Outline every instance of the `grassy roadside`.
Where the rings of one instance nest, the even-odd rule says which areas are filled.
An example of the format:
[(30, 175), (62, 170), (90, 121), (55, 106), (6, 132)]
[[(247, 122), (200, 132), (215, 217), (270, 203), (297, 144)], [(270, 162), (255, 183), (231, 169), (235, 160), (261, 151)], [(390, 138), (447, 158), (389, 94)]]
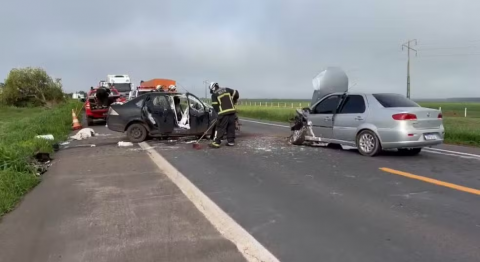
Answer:
[[(66, 139), (71, 130), (71, 110), (78, 107), (78, 102), (73, 101), (58, 106), (52, 109), (34, 108), (22, 108), (0, 107), (0, 216), (13, 209), (22, 196), (38, 184), (40, 180), (31, 164), (32, 157), (37, 151), (48, 152), (53, 152), (52, 144)], [(55, 138), (54, 142), (35, 138), (36, 135), (41, 135), (43, 134), (52, 134)]]
[[(450, 116), (444, 116), (444, 124), (446, 131), (445, 143), (464, 145), (480, 146), (480, 118), (469, 118)], [(238, 112), (239, 116), (264, 120), (283, 122), (288, 122), (289, 119), (293, 117), (295, 113), (295, 109), (287, 108), (244, 106), (238, 106)]]

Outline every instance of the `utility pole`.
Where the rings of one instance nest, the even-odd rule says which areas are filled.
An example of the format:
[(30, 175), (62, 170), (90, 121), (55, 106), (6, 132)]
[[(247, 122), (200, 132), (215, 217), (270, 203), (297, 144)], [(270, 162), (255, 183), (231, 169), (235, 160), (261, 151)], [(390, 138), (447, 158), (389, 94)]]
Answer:
[(207, 92), (208, 88), (207, 84), (208, 86), (208, 80), (204, 80), (203, 83), (204, 83), (205, 93), (205, 101), (207, 101), (208, 97)]
[(417, 44), (417, 40), (415, 39), (411, 40), (410, 40), (402, 45), (402, 51), (403, 51), (405, 47), (407, 50), (407, 54), (408, 58), (407, 63), (407, 98), (410, 98), (410, 50), (416, 51), (415, 52), (415, 56), (417, 56), (417, 50), (410, 47), (411, 43), (414, 42), (416, 46)]

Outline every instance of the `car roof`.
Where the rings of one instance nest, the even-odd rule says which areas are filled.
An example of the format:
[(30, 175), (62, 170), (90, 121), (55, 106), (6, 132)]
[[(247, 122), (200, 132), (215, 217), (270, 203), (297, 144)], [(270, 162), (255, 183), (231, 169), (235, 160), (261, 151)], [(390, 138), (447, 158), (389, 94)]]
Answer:
[(350, 95), (400, 95), (402, 94), (394, 93), (387, 93), (377, 92), (373, 93), (357, 92), (338, 92), (334, 93), (331, 93), (325, 96), (334, 95), (341, 95), (345, 94)]

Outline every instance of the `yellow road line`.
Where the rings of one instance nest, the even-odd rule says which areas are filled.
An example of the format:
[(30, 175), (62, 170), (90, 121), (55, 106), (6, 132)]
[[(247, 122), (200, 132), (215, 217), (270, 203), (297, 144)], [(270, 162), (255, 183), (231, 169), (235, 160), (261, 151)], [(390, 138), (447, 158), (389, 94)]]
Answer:
[(441, 186), (446, 187), (457, 190), (473, 194), (480, 195), (480, 190), (463, 186), (458, 185), (447, 182), (442, 181), (426, 177), (420, 176), (405, 172), (392, 169), (384, 167), (383, 167), (378, 169), (382, 170), (382, 171), (406, 177), (419, 180), (425, 182)]

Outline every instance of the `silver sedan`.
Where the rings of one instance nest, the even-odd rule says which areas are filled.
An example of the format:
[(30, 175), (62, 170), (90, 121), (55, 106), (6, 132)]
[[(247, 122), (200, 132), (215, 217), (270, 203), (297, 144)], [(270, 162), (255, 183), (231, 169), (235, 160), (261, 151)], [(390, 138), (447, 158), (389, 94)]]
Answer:
[(422, 107), (413, 101), (399, 94), (380, 93), (376, 94), (356, 93), (334, 93), (326, 96), (308, 108), (297, 110), (297, 117), (292, 129), (292, 135), (289, 141), (293, 144), (301, 144), (305, 142), (325, 144), (330, 143), (356, 147), (362, 155), (371, 156), (376, 155), (384, 149), (397, 149), (405, 153), (413, 155), (418, 154), (422, 148), (442, 144), (445, 133), (441, 111), (434, 109)]

